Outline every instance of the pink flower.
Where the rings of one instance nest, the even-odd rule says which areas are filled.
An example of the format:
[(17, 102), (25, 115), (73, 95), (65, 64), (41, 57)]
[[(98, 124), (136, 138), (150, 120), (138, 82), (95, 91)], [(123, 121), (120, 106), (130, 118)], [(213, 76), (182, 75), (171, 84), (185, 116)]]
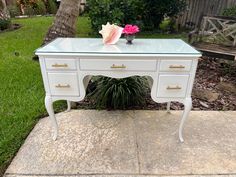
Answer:
[(135, 25), (126, 24), (128, 25), (125, 25), (125, 26), (122, 33), (127, 34), (134, 34), (138, 32), (139, 32), (139, 27)]

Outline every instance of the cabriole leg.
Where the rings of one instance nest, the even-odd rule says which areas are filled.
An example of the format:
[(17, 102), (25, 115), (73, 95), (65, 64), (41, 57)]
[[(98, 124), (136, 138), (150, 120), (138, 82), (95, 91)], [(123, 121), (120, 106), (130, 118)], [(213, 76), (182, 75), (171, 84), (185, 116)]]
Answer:
[(51, 120), (52, 125), (54, 129), (53, 138), (53, 140), (56, 140), (58, 135), (58, 127), (57, 120), (56, 120), (53, 108), (53, 102), (51, 97), (50, 96), (46, 96), (45, 99), (45, 103), (46, 109), (49, 115), (49, 117)]
[(170, 113), (170, 108), (171, 102), (167, 102), (167, 113)]
[(183, 127), (184, 123), (187, 118), (192, 107), (192, 100), (191, 98), (187, 98), (186, 100), (185, 98), (184, 105), (184, 110), (181, 121), (179, 128), (179, 138), (181, 142), (184, 142), (183, 135), (182, 137)]
[(71, 109), (71, 101), (67, 100), (67, 108), (66, 112), (69, 112)]

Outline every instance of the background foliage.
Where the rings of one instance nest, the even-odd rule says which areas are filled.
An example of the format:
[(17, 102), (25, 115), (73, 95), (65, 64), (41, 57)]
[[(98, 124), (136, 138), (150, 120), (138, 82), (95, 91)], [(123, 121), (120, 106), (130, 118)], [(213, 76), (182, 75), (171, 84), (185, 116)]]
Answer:
[(186, 4), (185, 0), (127, 0), (88, 0), (87, 5), (89, 13), (89, 17), (91, 18), (92, 26), (94, 32), (98, 32), (101, 28), (101, 24), (105, 24), (108, 22), (112, 23), (116, 23), (119, 25), (124, 26), (124, 24), (137, 24), (143, 30), (148, 30), (159, 29), (159, 26), (165, 17), (169, 17), (173, 18), (185, 8)]
[(106, 22), (115, 23), (121, 25), (129, 23), (135, 23), (138, 13), (140, 0), (88, 0), (87, 2), (87, 6), (89, 13), (89, 17), (90, 17), (93, 30), (96, 32), (101, 29), (101, 25), (108, 23)]
[(222, 14), (222, 15), (232, 17), (236, 17), (236, 6), (233, 6), (233, 7), (225, 9)]

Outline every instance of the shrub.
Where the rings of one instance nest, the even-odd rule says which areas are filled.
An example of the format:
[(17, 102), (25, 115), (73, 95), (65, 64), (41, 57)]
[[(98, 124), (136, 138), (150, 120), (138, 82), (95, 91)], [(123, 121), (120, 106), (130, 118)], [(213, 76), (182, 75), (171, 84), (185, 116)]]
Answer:
[(4, 30), (9, 28), (11, 24), (11, 21), (8, 19), (0, 19), (0, 30)]
[(130, 106), (143, 105), (145, 102), (145, 97), (147, 89), (147, 81), (144, 77), (140, 77), (136, 76), (135, 77), (131, 77), (120, 79), (111, 78), (107, 77), (100, 77), (96, 80), (95, 81), (96, 89), (91, 93), (89, 95), (95, 102), (97, 108), (104, 108), (121, 109), (125, 109), (129, 107)]
[(164, 19), (165, 16), (170, 17), (174, 17), (184, 10), (186, 6), (186, 4), (185, 0), (143, 0), (144, 5), (143, 18), (143, 22), (146, 30), (150, 30), (159, 28), (159, 26)]
[(149, 30), (158, 29), (160, 24), (163, 20), (165, 16), (172, 18), (176, 16), (180, 12), (185, 9), (186, 5), (185, 0), (87, 0), (89, 13), (91, 20), (93, 30), (96, 32), (100, 29), (102, 24), (106, 24), (106, 22), (115, 23), (122, 25), (130, 23), (140, 25), (138, 26), (145, 30)]
[(18, 6), (14, 5), (9, 7), (8, 8), (9, 12), (11, 17), (13, 18), (14, 17), (21, 15), (21, 12)]
[(47, 5), (47, 10), (49, 14), (56, 14), (57, 12), (57, 6), (54, 0), (48, 0)]
[(119, 25), (122, 25), (130, 23), (136, 23), (136, 22), (138, 15), (137, 11), (139, 11), (139, 4), (141, 0), (89, 0), (87, 1), (87, 5), (89, 12), (89, 16), (91, 20), (92, 26), (94, 32), (97, 32), (101, 29), (102, 25), (108, 23), (106, 22), (115, 23)]
[(236, 6), (233, 6), (233, 7), (225, 9), (224, 10), (222, 14), (224, 16), (232, 17), (236, 17)]
[(45, 15), (46, 13), (46, 8), (44, 2), (42, 0), (38, 0), (36, 1), (35, 1), (31, 3), (25, 5), (25, 14), (28, 15), (32, 16), (33, 15)]
[(43, 1), (39, 0), (40, 1), (37, 1), (35, 6), (33, 6), (35, 16), (36, 15), (45, 15), (46, 13), (46, 9), (45, 5)]
[(167, 18), (163, 20), (159, 26), (160, 30), (164, 33), (171, 33), (176, 32), (176, 28), (175, 21), (169, 18)]

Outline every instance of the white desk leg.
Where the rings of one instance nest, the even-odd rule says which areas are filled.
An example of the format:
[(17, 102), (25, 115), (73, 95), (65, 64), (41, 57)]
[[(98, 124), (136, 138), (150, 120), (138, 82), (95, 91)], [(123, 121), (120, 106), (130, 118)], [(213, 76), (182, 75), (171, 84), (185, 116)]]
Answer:
[(67, 108), (66, 112), (69, 112), (71, 109), (71, 101), (67, 100)]
[(167, 113), (170, 113), (170, 108), (171, 102), (167, 102)]
[(179, 129), (179, 138), (181, 142), (184, 142), (183, 135), (182, 137), (183, 127), (184, 123), (188, 116), (190, 111), (191, 111), (192, 105), (192, 99), (190, 98), (186, 98), (184, 102), (184, 110), (181, 121)]
[(46, 109), (49, 115), (49, 117), (51, 120), (52, 125), (54, 129), (53, 138), (53, 140), (56, 140), (57, 139), (58, 131), (58, 127), (57, 120), (56, 120), (53, 108), (53, 102), (51, 97), (50, 96), (46, 96), (45, 99), (45, 103)]

